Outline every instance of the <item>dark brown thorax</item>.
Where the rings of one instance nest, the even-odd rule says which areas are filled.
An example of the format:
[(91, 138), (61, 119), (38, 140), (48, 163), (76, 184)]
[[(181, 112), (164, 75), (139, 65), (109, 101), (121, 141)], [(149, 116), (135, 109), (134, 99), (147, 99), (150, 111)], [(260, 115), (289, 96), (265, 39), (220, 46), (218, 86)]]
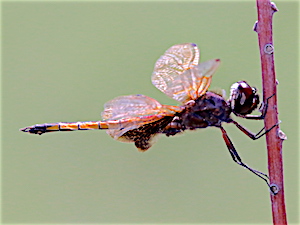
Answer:
[(182, 121), (182, 123), (186, 129), (190, 129), (203, 128), (210, 126), (215, 126), (219, 127), (222, 122), (227, 122), (231, 121), (230, 116), (231, 110), (224, 98), (219, 95), (212, 92), (208, 92), (194, 101), (191, 101), (187, 103), (185, 108), (179, 117)]

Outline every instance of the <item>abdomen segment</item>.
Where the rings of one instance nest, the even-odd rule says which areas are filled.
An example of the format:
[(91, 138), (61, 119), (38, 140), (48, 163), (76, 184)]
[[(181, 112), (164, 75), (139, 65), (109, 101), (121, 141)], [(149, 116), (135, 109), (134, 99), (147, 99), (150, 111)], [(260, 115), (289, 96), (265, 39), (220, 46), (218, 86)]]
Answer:
[(33, 134), (37, 134), (41, 135), (41, 134), (50, 132), (59, 131), (64, 131), (85, 130), (104, 129), (108, 129), (108, 124), (107, 122), (99, 121), (88, 121), (84, 122), (66, 122), (52, 123), (38, 124), (20, 129), (20, 131), (27, 132)]

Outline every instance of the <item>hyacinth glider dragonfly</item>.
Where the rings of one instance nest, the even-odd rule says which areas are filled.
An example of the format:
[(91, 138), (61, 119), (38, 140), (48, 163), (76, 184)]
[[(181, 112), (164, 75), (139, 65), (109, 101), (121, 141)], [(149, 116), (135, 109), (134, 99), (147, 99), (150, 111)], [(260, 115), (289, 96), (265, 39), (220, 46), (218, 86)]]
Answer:
[(239, 81), (231, 86), (229, 99), (226, 101), (222, 95), (213, 92), (207, 91), (212, 80), (212, 76), (220, 65), (220, 59), (215, 59), (199, 63), (200, 52), (196, 44), (190, 43), (185, 43), (172, 46), (156, 61), (152, 77), (152, 81), (153, 85), (168, 96), (181, 103), (181, 106), (162, 105), (154, 99), (144, 95), (132, 95), (116, 97), (104, 105), (104, 110), (102, 114), (103, 121), (66, 122), (38, 124), (20, 129), (21, 131), (40, 135), (44, 133), (59, 131), (89, 130), (96, 129), (104, 129), (110, 136), (119, 141), (126, 142), (133, 142), (139, 151), (143, 152), (149, 149), (152, 145), (152, 141), (155, 136), (159, 134), (164, 134), (167, 136), (173, 136), (186, 130), (194, 130), (199, 128), (216, 127), (220, 129), (224, 140), (232, 158), (236, 163), (247, 169), (265, 181), (270, 188), (267, 175), (250, 167), (243, 163), (233, 144), (222, 125), (223, 122), (233, 124), (240, 130), (252, 139), (255, 140), (259, 138), (274, 127), (266, 131), (262, 130), (256, 134), (252, 133), (230, 117), (231, 114), (248, 119), (264, 119), (268, 105), (265, 103), (260, 115), (249, 115), (256, 109), (260, 102), (256, 89), (252, 87), (245, 81)]

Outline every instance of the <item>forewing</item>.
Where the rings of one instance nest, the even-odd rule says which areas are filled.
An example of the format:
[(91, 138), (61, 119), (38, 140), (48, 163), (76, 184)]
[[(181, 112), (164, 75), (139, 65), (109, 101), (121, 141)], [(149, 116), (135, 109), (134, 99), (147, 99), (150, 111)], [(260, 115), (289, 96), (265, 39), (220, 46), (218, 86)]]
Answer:
[(220, 65), (220, 59), (213, 59), (215, 60), (210, 60), (202, 63), (184, 72), (182, 75), (178, 76), (170, 86), (170, 87), (174, 92), (175, 96), (181, 100), (179, 101), (185, 102), (189, 100), (194, 100), (201, 96), (206, 92), (210, 85), (212, 78), (212, 76)]
[(136, 129), (146, 124), (152, 123), (157, 121), (167, 116), (174, 116), (175, 113), (182, 110), (180, 107), (174, 106), (163, 105), (154, 99), (144, 95), (129, 95), (127, 96), (121, 96), (114, 99), (106, 103), (104, 107), (104, 111), (102, 113), (102, 118), (108, 122), (108, 128), (107, 133), (115, 139), (117, 139), (130, 130)]
[(164, 55), (159, 58), (155, 65), (154, 71), (152, 77), (152, 82), (156, 87), (167, 95), (176, 100), (184, 103), (189, 100), (193, 99), (193, 100), (204, 94), (207, 90), (211, 82), (212, 76), (218, 67), (220, 63), (219, 59), (212, 60), (202, 63), (198, 65), (199, 57), (199, 51), (196, 45), (191, 43), (185, 43), (187, 44), (176, 45), (167, 50)]
[(200, 55), (199, 50), (196, 44), (190, 43), (175, 45), (171, 47), (156, 61), (154, 69), (152, 76), (152, 82), (155, 87), (166, 94), (170, 97), (176, 100), (181, 101), (176, 95), (177, 94), (172, 92), (174, 91), (170, 91), (169, 88), (177, 78), (178, 76), (182, 74), (187, 70), (194, 66), (198, 65)]

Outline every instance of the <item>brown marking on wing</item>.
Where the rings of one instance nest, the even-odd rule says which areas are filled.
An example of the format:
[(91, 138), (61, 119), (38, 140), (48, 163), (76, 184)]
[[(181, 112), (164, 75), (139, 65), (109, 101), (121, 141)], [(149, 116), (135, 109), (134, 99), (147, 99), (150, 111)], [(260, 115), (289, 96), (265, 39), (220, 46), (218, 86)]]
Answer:
[(136, 129), (130, 130), (123, 134), (120, 138), (125, 140), (129, 142), (134, 142), (136, 147), (138, 148), (138, 150), (143, 152), (147, 150), (152, 146), (151, 142), (154, 136), (162, 132), (167, 125), (172, 121), (173, 117), (171, 116), (167, 116), (157, 121), (152, 123), (146, 124)]

